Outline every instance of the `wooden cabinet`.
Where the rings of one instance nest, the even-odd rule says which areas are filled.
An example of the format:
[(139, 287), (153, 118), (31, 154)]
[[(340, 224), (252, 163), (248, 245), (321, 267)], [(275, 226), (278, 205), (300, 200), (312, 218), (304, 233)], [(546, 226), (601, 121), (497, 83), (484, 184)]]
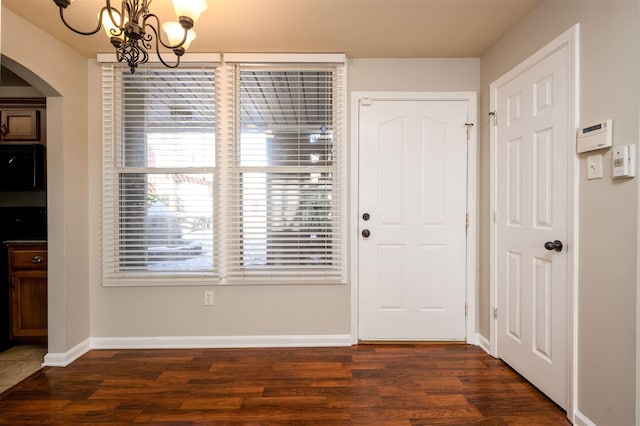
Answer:
[(40, 140), (39, 121), (40, 112), (37, 110), (4, 110), (0, 112), (0, 132), (4, 141), (27, 141), (36, 142)]
[(24, 98), (26, 99), (0, 99), (0, 141), (10, 143), (46, 143), (45, 121), (46, 101), (43, 99)]
[(10, 243), (8, 247), (8, 257), (10, 290), (10, 331), (12, 340), (35, 340), (47, 337), (47, 248), (46, 243), (28, 244), (14, 244)]

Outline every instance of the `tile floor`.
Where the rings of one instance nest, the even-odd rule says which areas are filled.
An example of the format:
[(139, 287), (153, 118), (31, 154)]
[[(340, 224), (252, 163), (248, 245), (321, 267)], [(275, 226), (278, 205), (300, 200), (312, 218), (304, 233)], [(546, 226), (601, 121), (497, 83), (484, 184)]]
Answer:
[(3, 352), (0, 352), (0, 394), (26, 378), (41, 368), (45, 355), (47, 352), (47, 347), (43, 345), (23, 345), (13, 347)]

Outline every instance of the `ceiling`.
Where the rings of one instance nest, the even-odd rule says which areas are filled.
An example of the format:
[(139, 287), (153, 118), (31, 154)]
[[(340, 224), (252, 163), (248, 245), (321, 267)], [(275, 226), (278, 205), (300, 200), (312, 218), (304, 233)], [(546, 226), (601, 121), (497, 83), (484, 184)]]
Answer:
[[(345, 53), (350, 58), (479, 57), (543, 0), (207, 0), (209, 6), (194, 27), (198, 37), (190, 47), (189, 52)], [(94, 57), (99, 52), (112, 52), (111, 45), (102, 31), (92, 36), (80, 36), (65, 28), (60, 19), (58, 9), (53, 0), (2, 0), (2, 5), (89, 57)], [(97, 25), (97, 13), (104, 4), (105, 0), (75, 0), (65, 11), (66, 20), (79, 29), (87, 32)], [(163, 22), (176, 19), (171, 0), (154, 0), (150, 8)], [(120, 0), (114, 0), (111, 4), (120, 6)]]

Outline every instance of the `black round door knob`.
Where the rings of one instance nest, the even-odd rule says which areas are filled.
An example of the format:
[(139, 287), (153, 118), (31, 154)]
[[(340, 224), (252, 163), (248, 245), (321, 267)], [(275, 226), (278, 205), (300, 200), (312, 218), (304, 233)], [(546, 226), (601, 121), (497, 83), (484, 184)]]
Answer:
[(368, 229), (364, 229), (361, 233), (364, 238), (368, 238), (371, 234), (369, 230)]
[(556, 241), (549, 241), (545, 242), (544, 246), (545, 248), (546, 249), (550, 251), (555, 251), (554, 250), (558, 252), (562, 251), (563, 247), (562, 241), (558, 240), (554, 240)]

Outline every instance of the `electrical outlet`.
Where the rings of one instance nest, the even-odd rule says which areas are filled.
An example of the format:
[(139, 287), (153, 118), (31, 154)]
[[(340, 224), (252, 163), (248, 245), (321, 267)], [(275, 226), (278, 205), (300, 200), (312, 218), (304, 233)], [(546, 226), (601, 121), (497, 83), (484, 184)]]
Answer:
[(204, 305), (207, 306), (212, 306), (214, 303), (214, 292), (212, 291), (204, 291)]

